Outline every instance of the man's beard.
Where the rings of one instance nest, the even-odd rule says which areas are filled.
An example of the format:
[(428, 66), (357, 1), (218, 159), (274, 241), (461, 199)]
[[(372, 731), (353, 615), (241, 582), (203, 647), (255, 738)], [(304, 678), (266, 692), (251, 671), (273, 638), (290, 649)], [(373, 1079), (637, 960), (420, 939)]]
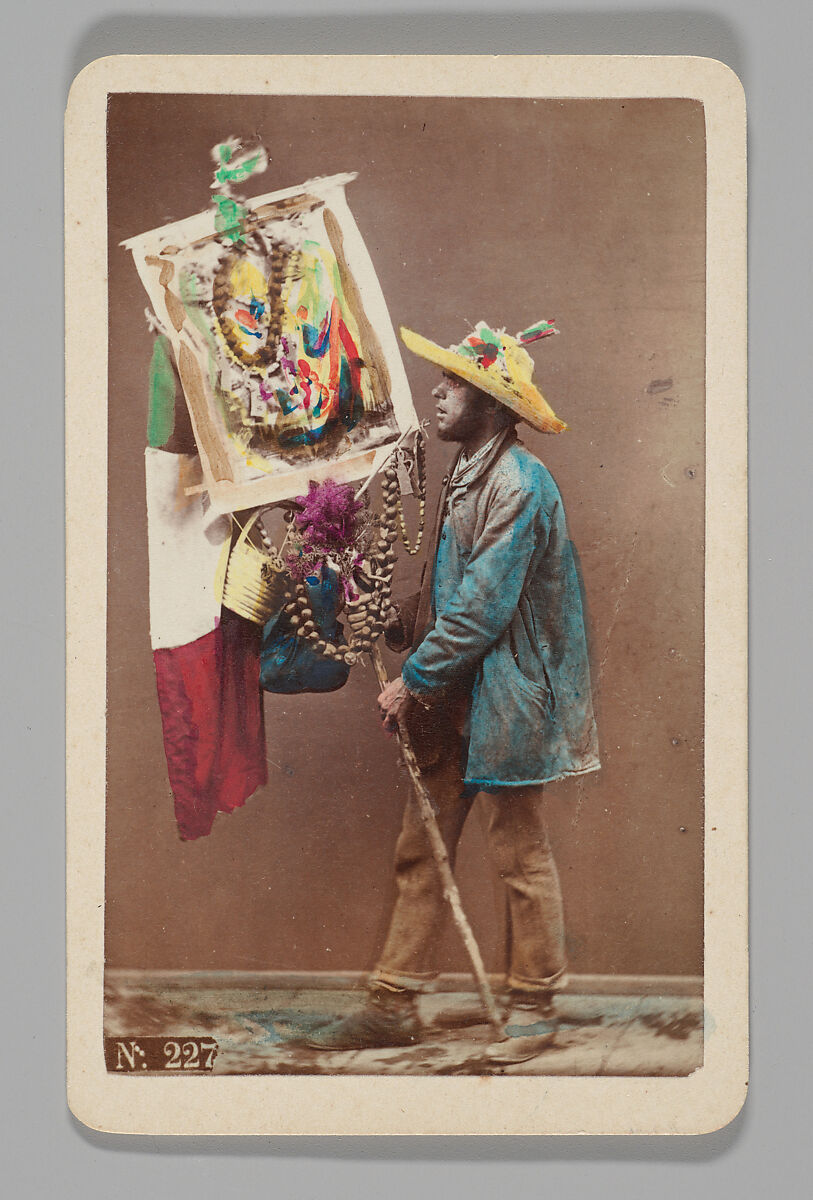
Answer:
[(458, 417), (452, 425), (448, 424), (443, 428), (437, 423), (436, 434), (439, 441), (461, 443), (480, 432), (481, 420), (480, 414), (475, 411), (466, 413)]
[(438, 440), (446, 442), (455, 442), (460, 440), (459, 436), (455, 428), (442, 430), (439, 426), (436, 431), (436, 436)]

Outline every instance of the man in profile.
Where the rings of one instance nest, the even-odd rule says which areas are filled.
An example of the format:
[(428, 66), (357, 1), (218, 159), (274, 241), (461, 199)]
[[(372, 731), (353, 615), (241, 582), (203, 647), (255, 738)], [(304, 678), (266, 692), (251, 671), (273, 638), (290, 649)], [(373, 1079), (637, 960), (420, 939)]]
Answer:
[[(532, 382), (533, 362), (524, 345), (556, 331), (543, 321), (513, 338), (482, 323), (460, 344), (447, 350), (407, 329), (400, 331), (407, 348), (439, 366), (444, 374), (435, 390), (438, 438), (459, 444), (460, 452), (442, 490), (435, 533), (419, 594), (397, 607), (386, 632), (390, 647), (409, 650), (400, 675), (381, 692), (378, 703), (385, 730), (402, 724), (410, 733), (452, 866), (466, 819), (478, 792), (485, 811), (489, 849), (508, 897), (507, 1027), (524, 1033), (552, 1029), (553, 997), (566, 971), (564, 920), (559, 880), (544, 822), (543, 787), (548, 782), (597, 770), (599, 764), (580, 585), (560, 494), (547, 468), (518, 440), (516, 426), (521, 419), (547, 434), (565, 429)], [(447, 909), (440, 878), (414, 797), (408, 800), (396, 851), (396, 899), (384, 946), (368, 985), (368, 1001), (361, 1010), (316, 1032), (308, 1043), (321, 1048), (344, 1049), (409, 1045), (421, 1038), (416, 998), (437, 974), (435, 958)]]

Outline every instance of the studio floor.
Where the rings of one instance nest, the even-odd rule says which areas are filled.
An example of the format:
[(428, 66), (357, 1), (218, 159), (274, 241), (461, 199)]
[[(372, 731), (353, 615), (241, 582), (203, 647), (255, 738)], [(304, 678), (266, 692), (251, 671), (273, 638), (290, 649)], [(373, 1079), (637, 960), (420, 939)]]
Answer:
[(482, 1014), (474, 988), (436, 991), (419, 999), (424, 1033), (419, 1043), (408, 1047), (354, 1051), (319, 1051), (300, 1044), (304, 1037), (336, 1016), (344, 1016), (364, 1003), (364, 991), (358, 987), (307, 984), (301, 977), (284, 986), (235, 973), (209, 974), (120, 971), (106, 972), (104, 1033), (106, 1038), (164, 1037), (205, 1037), (218, 1043), (212, 1069), (214, 1074), (387, 1074), (426, 1075), (507, 1074), (579, 1076), (686, 1076), (703, 1064), (703, 1005), (701, 996), (680, 994), (592, 994), (570, 990), (556, 998), (557, 1031), (553, 1040), (524, 1061), (507, 1064), (494, 1061), (489, 1050), (497, 1036)]

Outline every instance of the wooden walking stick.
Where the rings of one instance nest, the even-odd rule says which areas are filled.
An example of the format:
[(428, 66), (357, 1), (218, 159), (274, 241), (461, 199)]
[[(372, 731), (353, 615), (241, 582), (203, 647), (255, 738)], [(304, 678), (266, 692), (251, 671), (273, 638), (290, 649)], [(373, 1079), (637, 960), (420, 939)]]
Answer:
[[(421, 819), (424, 825), (441, 879), (445, 898), (449, 903), (454, 921), (470, 960), (481, 998), (491, 1023), (500, 1038), (504, 1037), (503, 1024), (485, 970), (480, 951), (464, 911), (430, 796), (421, 775), (408, 732), (399, 721), (398, 737), (403, 758), (410, 775)], [(387, 686), (388, 680), (379, 646), (375, 643), (370, 651), (377, 679), (382, 689)]]

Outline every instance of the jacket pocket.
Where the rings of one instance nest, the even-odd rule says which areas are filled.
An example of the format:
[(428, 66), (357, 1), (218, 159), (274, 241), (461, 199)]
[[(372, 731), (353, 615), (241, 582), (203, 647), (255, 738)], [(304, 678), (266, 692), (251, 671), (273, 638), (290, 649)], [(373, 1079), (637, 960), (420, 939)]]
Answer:
[(555, 709), (555, 695), (547, 669), (540, 658), (536, 656), (535, 663), (540, 673), (537, 678), (532, 677), (520, 668), (513, 652), (508, 638), (503, 638), (491, 651), (484, 662), (484, 676), (490, 680), (491, 687), (496, 693), (508, 698), (517, 690), (534, 701), (535, 708), (540, 706), (551, 715)]
[(475, 693), (472, 714), (470, 749), (466, 777), (479, 780), (485, 778), (507, 782), (547, 778), (551, 774), (549, 759), (559, 740), (559, 730), (552, 708), (552, 693), (546, 683), (533, 680), (518, 669), (506, 637), (485, 656)]
[[(539, 700), (543, 701), (552, 713), (556, 709), (556, 696), (549, 673), (542, 656), (547, 647), (538, 643), (532, 646), (528, 638), (521, 654), (511, 630), (506, 639), (495, 647), (494, 653), (502, 658), (502, 672), (508, 678), (514, 677), (515, 684)], [(535, 675), (528, 674), (531, 665), (537, 670)], [(524, 670), (520, 663), (521, 658), (526, 665)]]
[(544, 682), (539, 682), (530, 678), (522, 672), (511, 656), (510, 660), (511, 668), (515, 683), (519, 688), (541, 705), (551, 715), (555, 712), (556, 704), (555, 694), (549, 680), (548, 672), (543, 666)]

